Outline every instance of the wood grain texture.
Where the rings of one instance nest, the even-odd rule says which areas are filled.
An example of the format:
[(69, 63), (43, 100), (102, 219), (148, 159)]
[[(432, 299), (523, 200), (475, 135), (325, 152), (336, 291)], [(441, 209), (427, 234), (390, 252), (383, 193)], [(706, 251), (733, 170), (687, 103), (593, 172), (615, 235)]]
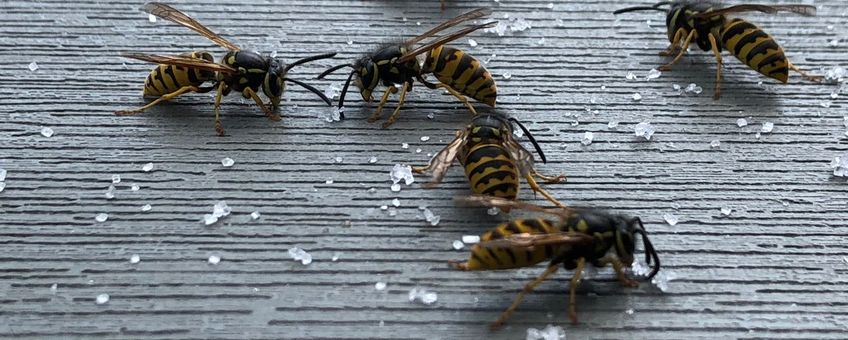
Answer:
[[(476, 48), (463, 38), (455, 44), (487, 62), (500, 88), (498, 110), (519, 117), (534, 133), (550, 160), (538, 169), (545, 174), (567, 173), (569, 182), (545, 187), (563, 202), (641, 216), (663, 261), (663, 271), (677, 274), (665, 294), (647, 283), (636, 289), (619, 288), (609, 270), (602, 270), (578, 289), (579, 326), (566, 323), (568, 276), (562, 272), (529, 297), (502, 332), (490, 333), (486, 327), (542, 267), (472, 274), (449, 270), (444, 262), (466, 258), (468, 252), (452, 250), (451, 242), (469, 234), (478, 234), (507, 217), (452, 205), (451, 197), (469, 193), (462, 171), (453, 168), (439, 189), (421, 189), (424, 176), (398, 193), (390, 192), (389, 172), (394, 164), (423, 164), (469, 119), (463, 107), (449, 96), (417, 86), (396, 124), (385, 130), (364, 121), (374, 107), (363, 104), (356, 93), (349, 93), (346, 122), (325, 123), (328, 110), (308, 92), (293, 86), (286, 92), (281, 122), (270, 122), (255, 106), (232, 95), (222, 108), (228, 138), (214, 136), (210, 95), (189, 95), (135, 117), (115, 117), (111, 112), (145, 103), (139, 92), (150, 65), (117, 57), (123, 51), (173, 54), (200, 49), (224, 53), (207, 40), (163, 20), (151, 24), (139, 9), (143, 1), (5, 1), (0, 4), (0, 168), (8, 170), (0, 206), (0, 337), (61, 338), (450, 339), (523, 339), (528, 327), (562, 324), (570, 339), (845, 339), (848, 331), (848, 231), (846, 182), (831, 175), (829, 161), (846, 152), (845, 96), (829, 97), (840, 85), (817, 85), (793, 75), (785, 86), (760, 76), (728, 54), (722, 100), (711, 99), (715, 64), (710, 53), (694, 49), (676, 69), (648, 82), (644, 74), (666, 60), (656, 54), (667, 45), (663, 17), (655, 12), (612, 16), (613, 8), (641, 4), (637, 1), (553, 1), (518, 0), (449, 2), (448, 11), (440, 14), (438, 1), (354, 0), (308, 0), (214, 3), (175, 0), (174, 5), (242, 47), (270, 52), (288, 61), (319, 52), (340, 51), (338, 58), (296, 67), (292, 73), (322, 89), (344, 81), (341, 72), (321, 81), (311, 79), (325, 68), (358, 57), (384, 40), (408, 37), (458, 13), (479, 6), (494, 6), (493, 18), (525, 18), (533, 28), (499, 37), (491, 33), (475, 33)], [(848, 7), (843, 0), (816, 1), (818, 17), (749, 15), (750, 19), (778, 39), (794, 63), (816, 73), (848, 63), (846, 35)], [(232, 215), (209, 227), (200, 221), (222, 199), (234, 209)], [(428, 306), (408, 302), (407, 293), (416, 286), (438, 292), (438, 302)], [(296, 245), (311, 253), (315, 262), (305, 266), (290, 259), (286, 250)], [(649, 142), (634, 136), (633, 127), (647, 120), (658, 130)], [(417, 207), (426, 206), (442, 218), (438, 226), (428, 226)], [(702, 85), (701, 95), (677, 94), (671, 85)], [(112, 200), (104, 196), (114, 173), (122, 176)], [(396, 217), (379, 208), (399, 198)], [(665, 212), (681, 218), (675, 227), (663, 222)], [(765, 121), (774, 123), (774, 131), (755, 136)], [(579, 143), (585, 131), (594, 132), (594, 144)], [(109, 304), (95, 305), (96, 295), (110, 293)], [(211, 254), (223, 258), (217, 266), (206, 263)], [(236, 160), (230, 169), (220, 165), (225, 156)], [(520, 196), (543, 204), (525, 188)], [(51, 127), (56, 135), (42, 137), (41, 127)], [(736, 119), (745, 117), (750, 125), (737, 128)], [(107, 222), (95, 222), (98, 213), (108, 213)], [(373, 288), (377, 281), (387, 282), (386, 291)], [(139, 254), (141, 263), (129, 264), (131, 254)], [(719, 213), (722, 206), (734, 209), (728, 217)], [(150, 173), (141, 170), (148, 161), (156, 166)], [(26, 66), (33, 60), (40, 68), (33, 73)], [(631, 70), (639, 79), (624, 79)]]

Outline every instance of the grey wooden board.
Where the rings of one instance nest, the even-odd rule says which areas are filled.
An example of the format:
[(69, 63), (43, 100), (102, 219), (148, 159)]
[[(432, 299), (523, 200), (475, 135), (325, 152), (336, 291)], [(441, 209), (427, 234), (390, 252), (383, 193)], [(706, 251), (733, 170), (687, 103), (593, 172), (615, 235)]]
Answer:
[[(276, 50), (285, 61), (324, 51), (340, 51), (338, 58), (297, 68), (292, 73), (322, 89), (344, 81), (341, 72), (321, 81), (310, 79), (329, 66), (358, 57), (382, 41), (413, 35), (455, 14), (480, 5), (494, 6), (493, 18), (525, 18), (533, 28), (499, 37), (490, 33), (474, 33), (475, 48), (465, 38), (455, 43), (487, 62), (499, 85), (499, 111), (523, 119), (546, 151), (549, 162), (538, 167), (543, 174), (567, 173), (569, 183), (546, 186), (567, 204), (593, 206), (643, 218), (662, 259), (663, 272), (677, 275), (664, 294), (647, 282), (635, 290), (619, 287), (607, 269), (579, 286), (579, 325), (568, 324), (565, 312), (569, 273), (560, 273), (529, 297), (502, 331), (490, 333), (486, 326), (543, 267), (509, 271), (468, 273), (449, 270), (444, 262), (466, 258), (468, 252), (452, 250), (451, 241), (486, 230), (507, 217), (487, 215), (483, 209), (455, 208), (450, 197), (469, 193), (462, 171), (455, 167), (438, 190), (421, 189), (424, 177), (397, 193), (390, 192), (389, 171), (395, 163), (420, 164), (444, 146), (469, 117), (451, 97), (417, 86), (397, 123), (388, 130), (364, 121), (372, 109), (351, 92), (346, 122), (324, 122), (329, 111), (305, 91), (294, 86), (287, 91), (282, 122), (270, 122), (252, 105), (231, 95), (223, 108), (227, 138), (213, 135), (211, 96), (190, 94), (137, 117), (115, 117), (112, 111), (145, 103), (138, 95), (149, 65), (116, 57), (121, 52), (178, 53), (197, 49), (222, 50), (190, 31), (161, 20), (150, 24), (138, 1), (4, 1), (0, 4), (0, 167), (8, 171), (0, 201), (0, 336), (102, 338), (432, 339), (523, 339), (528, 328), (563, 325), (570, 339), (669, 339), (692, 338), (786, 339), (843, 339), (848, 337), (848, 253), (844, 236), (848, 231), (846, 182), (831, 175), (829, 161), (848, 150), (843, 123), (845, 96), (829, 97), (839, 86), (812, 84), (793, 74), (787, 86), (759, 76), (727, 54), (723, 99), (711, 99), (715, 63), (710, 53), (694, 49), (675, 70), (646, 82), (646, 72), (667, 60), (656, 54), (667, 45), (663, 18), (658, 12), (611, 16), (612, 9), (641, 3), (634, 1), (555, 1), (551, 10), (547, 0), (451, 1), (445, 14), (438, 11), (438, 1), (275, 1), (214, 3), (178, 0), (175, 5), (240, 45), (267, 52)], [(747, 15), (778, 39), (796, 64), (817, 73), (848, 63), (846, 34), (848, 7), (843, 0), (816, 1), (819, 17)], [(222, 199), (233, 208), (233, 214), (210, 228), (199, 221)], [(438, 301), (430, 306), (408, 302), (408, 291), (417, 286), (438, 292)], [(286, 249), (295, 246), (308, 250), (315, 262), (305, 266), (290, 259)], [(649, 120), (658, 131), (649, 142), (634, 136), (634, 125)], [(438, 226), (428, 226), (418, 208), (424, 205), (442, 217)], [(671, 85), (702, 85), (701, 95), (677, 95)], [(122, 177), (112, 200), (103, 197), (114, 173)], [(396, 197), (401, 201), (395, 217), (379, 209)], [(774, 123), (774, 131), (755, 137), (764, 122)], [(663, 221), (665, 212), (680, 217), (675, 227)], [(594, 144), (579, 143), (585, 131), (594, 132)], [(108, 304), (96, 305), (96, 295), (111, 294)], [(211, 254), (223, 258), (217, 266), (206, 263)], [(225, 156), (236, 160), (230, 169), (220, 165)], [(51, 127), (56, 135), (42, 137), (41, 127)], [(525, 189), (521, 197), (544, 204)], [(98, 213), (108, 213), (107, 222), (94, 222)], [(141, 171), (147, 161), (155, 163), (153, 172)], [(749, 126), (736, 127), (736, 119), (747, 118)], [(131, 254), (139, 254), (141, 263), (129, 264)], [(375, 282), (387, 282), (385, 291), (375, 290)], [(730, 216), (721, 216), (722, 206), (734, 209)], [(34, 60), (39, 68), (33, 73), (26, 66)], [(630, 70), (640, 79), (624, 79)]]

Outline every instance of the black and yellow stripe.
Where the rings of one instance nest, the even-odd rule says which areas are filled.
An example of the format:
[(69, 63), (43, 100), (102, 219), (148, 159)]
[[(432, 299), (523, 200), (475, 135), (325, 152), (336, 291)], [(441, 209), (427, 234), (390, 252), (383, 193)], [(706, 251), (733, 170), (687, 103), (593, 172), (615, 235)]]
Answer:
[(758, 72), (766, 76), (780, 81), (784, 83), (788, 82), (789, 62), (785, 55), (783, 50), (772, 37), (753, 24), (743, 19), (736, 18), (726, 23), (721, 29), (721, 40), (724, 48), (731, 52), (741, 61)]
[[(160, 64), (154, 69), (153, 69), (145, 80), (143, 94), (147, 96), (157, 97), (175, 92), (181, 88), (187, 86), (200, 86), (205, 82), (215, 80), (215, 72), (173, 65)], [(191, 52), (193, 53), (180, 55), (198, 59), (204, 59), (214, 63), (213, 56), (207, 52)]]
[(508, 128), (503, 130), (498, 126), (484, 126), (471, 125), (468, 141), (461, 151), (459, 159), (464, 168), (473, 192), (477, 194), (488, 195), (512, 200), (516, 199), (519, 189), (519, 172), (516, 164), (508, 151), (503, 145), (504, 134), (509, 132)]
[(497, 95), (497, 87), (493, 78), (479, 60), (458, 49), (447, 46), (440, 46), (429, 51), (423, 68), (422, 72), (433, 73), (440, 82), (465, 95), (490, 106), (494, 107)]
[[(531, 266), (551, 258), (564, 250), (562, 246), (555, 246), (549, 245), (536, 247), (525, 250), (521, 250), (508, 247), (487, 246), (483, 244), (477, 244), (471, 248), (471, 256), (465, 264), (468, 270), (508, 269)], [(481, 235), (481, 242), (503, 239), (514, 234), (548, 234), (560, 232), (555, 222), (543, 219), (520, 219), (498, 225), (497, 227)]]

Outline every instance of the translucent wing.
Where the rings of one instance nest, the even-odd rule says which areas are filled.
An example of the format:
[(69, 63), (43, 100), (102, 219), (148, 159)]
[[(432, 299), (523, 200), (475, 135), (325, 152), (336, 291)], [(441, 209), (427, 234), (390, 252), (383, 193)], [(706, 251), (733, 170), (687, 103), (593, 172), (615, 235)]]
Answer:
[(508, 151), (510, 155), (516, 162), (522, 175), (528, 174), (534, 168), (534, 160), (532, 154), (528, 151), (510, 135), (505, 135), (504, 148)]
[(489, 207), (495, 207), (502, 210), (507, 209), (515, 209), (531, 211), (550, 214), (563, 219), (567, 218), (573, 211), (571, 208), (547, 208), (532, 204), (526, 203), (520, 201), (486, 195), (470, 195), (472, 196), (458, 197), (454, 197), (454, 202), (458, 205)]
[(587, 245), (592, 243), (592, 237), (587, 234), (575, 232), (561, 232), (557, 233), (537, 234), (512, 234), (505, 238), (478, 243), (480, 246), (486, 248), (509, 248), (523, 250), (529, 250), (535, 247), (543, 246), (580, 245)]
[(775, 14), (779, 12), (790, 12), (806, 16), (816, 16), (816, 7), (811, 5), (779, 5), (771, 6), (767, 5), (743, 4), (710, 11), (694, 15), (695, 18), (705, 18), (732, 13), (756, 11), (771, 14)]
[(498, 23), (495, 21), (483, 24), (469, 27), (447, 36), (442, 37), (406, 53), (397, 60), (401, 63), (403, 63), (413, 59), (418, 55), (462, 37), (474, 31), (484, 28), (494, 27)]
[(217, 34), (182, 12), (166, 4), (155, 2), (149, 2), (143, 6), (143, 10), (148, 13), (156, 16), (176, 23), (195, 31), (219, 45), (231, 51), (238, 51), (241, 49), (224, 38)]
[(459, 150), (464, 145), (468, 135), (468, 130), (464, 130), (447, 146), (432, 158), (428, 167), (432, 170), (432, 181), (425, 186), (433, 186), (438, 183), (440, 183), (447, 171), (457, 156)]
[(136, 53), (123, 53), (123, 57), (145, 61), (157, 64), (163, 64), (194, 68), (203, 70), (233, 74), (237, 74), (238, 70), (228, 66), (208, 61), (203, 59), (193, 58), (186, 56), (171, 56)]
[(439, 32), (459, 24), (463, 22), (476, 19), (491, 14), (491, 9), (485, 8), (478, 8), (469, 12), (462, 14), (447, 21), (418, 36), (407, 41), (406, 44), (414, 44)]

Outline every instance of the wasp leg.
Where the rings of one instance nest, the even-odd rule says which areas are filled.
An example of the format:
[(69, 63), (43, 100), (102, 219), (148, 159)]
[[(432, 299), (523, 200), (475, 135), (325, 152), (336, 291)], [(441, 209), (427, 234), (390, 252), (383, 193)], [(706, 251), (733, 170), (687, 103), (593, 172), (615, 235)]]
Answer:
[(225, 135), (225, 131), (222, 125), (220, 118), (220, 106), (223, 95), (223, 92), (226, 85), (223, 81), (218, 85), (217, 94), (215, 100), (214, 113), (215, 111), (215, 129), (219, 137)]
[(393, 112), (386, 120), (382, 125), (382, 128), (386, 128), (393, 124), (397, 119), (399, 112), (405, 101), (405, 99), (411, 85), (408, 81), (405, 81), (402, 86), (400, 91), (398, 104)]
[(200, 88), (193, 86), (184, 86), (179, 89), (171, 93), (160, 96), (160, 97), (148, 104), (136, 109), (115, 111), (114, 115), (122, 116), (139, 114), (148, 109), (154, 106), (159, 104), (164, 101), (167, 101), (184, 94), (187, 92), (201, 92)]
[(715, 88), (714, 93), (714, 99), (719, 99), (721, 95), (722, 65), (722, 60), (721, 51), (713, 34), (709, 32), (708, 36), (712, 49), (717, 61), (716, 80)]
[(822, 82), (824, 77), (820, 76), (813, 76), (802, 70), (790, 62), (789, 64), (789, 68), (794, 71), (798, 73), (803, 77), (808, 80), (816, 82)]
[(580, 281), (581, 277), (585, 264), (585, 258), (581, 257), (578, 261), (571, 280), (570, 294), (569, 307), (569, 317), (572, 323), (575, 324), (579, 321), (577, 319), (576, 306), (576, 288)]
[(490, 329), (495, 330), (504, 326), (507, 320), (523, 300), (526, 295), (530, 293), (545, 280), (559, 269), (559, 265), (550, 265), (544, 272), (531, 282), (525, 285), (523, 290), (517, 295), (513, 303), (501, 314), (497, 320), (490, 325)]
[(454, 269), (466, 271), (470, 270), (467, 265), (467, 262), (452, 261), (448, 261), (448, 266)]
[(547, 183), (558, 183), (563, 182), (567, 180), (567, 178), (565, 175), (553, 176), (549, 176), (543, 175), (535, 171), (535, 169), (531, 171), (532, 175), (539, 178), (539, 179), (543, 180)]
[(256, 103), (269, 119), (273, 121), (278, 121), (282, 118), (277, 114), (270, 110), (268, 108), (264, 103), (257, 93), (249, 87), (244, 88), (244, 93), (255, 101)]
[(478, 114), (476, 110), (467, 98), (467, 97), (445, 84), (441, 83), (437, 83), (436, 86), (438, 88), (442, 88), (446, 90), (458, 99), (467, 106), (471, 113), (475, 116)]
[(563, 208), (567, 208), (551, 195), (547, 191), (540, 187), (531, 174), (527, 174), (525, 177), (530, 187), (534, 192), (538, 192), (551, 202), (558, 207)]
[(663, 71), (667, 71), (671, 70), (671, 66), (677, 63), (683, 56), (686, 52), (690, 44), (696, 33), (693, 29), (686, 38), (682, 45), (682, 47), (680, 51), (674, 59), (669, 63), (665, 65), (659, 67), (658, 70)]
[(629, 278), (626, 274), (626, 265), (622, 263), (620, 259), (611, 256), (607, 256), (598, 260), (600, 266), (604, 266), (608, 264), (612, 265), (613, 268), (616, 273), (618, 281), (622, 286), (629, 287), (639, 287), (639, 281)]
[(686, 33), (685, 29), (679, 28), (676, 32), (670, 44), (665, 51), (658, 52), (660, 56), (667, 56), (676, 55), (679, 51), (680, 46), (679, 45)]
[(366, 120), (370, 123), (373, 123), (381, 117), (381, 112), (384, 106), (387, 102), (390, 95), (397, 92), (397, 88), (394, 86), (389, 86), (384, 93), (379, 104), (378, 105), (373, 115)]

